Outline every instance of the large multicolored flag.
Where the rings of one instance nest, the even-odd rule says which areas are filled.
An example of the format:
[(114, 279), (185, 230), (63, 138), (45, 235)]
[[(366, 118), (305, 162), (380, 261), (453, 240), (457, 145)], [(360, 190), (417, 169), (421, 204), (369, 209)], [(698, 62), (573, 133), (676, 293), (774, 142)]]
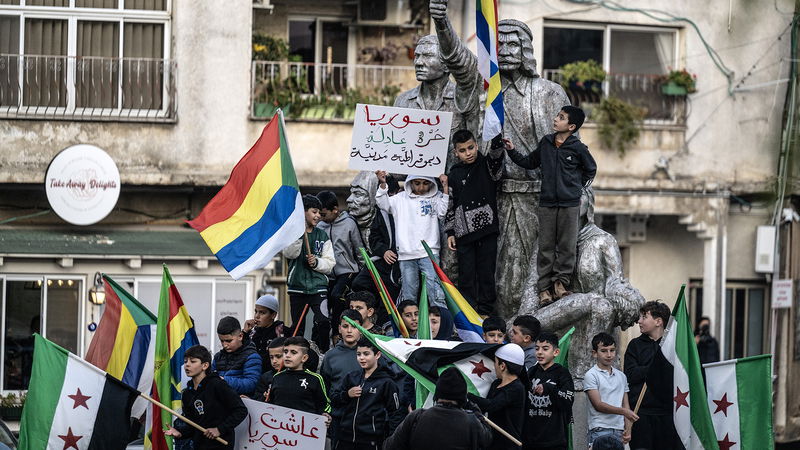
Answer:
[(667, 361), (672, 364), (674, 377), (673, 401), (674, 403), (673, 418), (676, 430), (685, 448), (690, 450), (701, 449), (719, 449), (710, 414), (697, 349), (689, 319), (684, 293), (685, 285), (682, 285), (661, 343), (661, 351)]
[(65, 449), (122, 449), (128, 444), (131, 406), (139, 393), (134, 389), (84, 360), (35, 333), (33, 362), (29, 389), (22, 415), (19, 436), (19, 450)]
[[(104, 273), (102, 277), (105, 285), (105, 309), (93, 337), (85, 358), (90, 363), (139, 391), (149, 392), (153, 382), (156, 326), (157, 319), (146, 307), (141, 304), (128, 292)], [(137, 403), (132, 410), (133, 417), (140, 417), (148, 403), (143, 400)]]
[(721, 450), (742, 449), (773, 448), (772, 393), (771, 368), (771, 355), (768, 354), (713, 363), (704, 365), (707, 383), (708, 404), (715, 430), (718, 445)]
[(459, 336), (464, 342), (484, 342), (482, 324), (483, 320), (469, 303), (460, 293), (435, 261), (432, 251), (426, 242), (421, 241), (432, 263), (438, 278), (439, 283), (443, 289), (448, 309), (453, 317), (454, 325)]
[(443, 370), (452, 365), (458, 368), (465, 378), (469, 392), (485, 397), (492, 383), (497, 378), (494, 369), (494, 353), (501, 345), (469, 342), (393, 338), (371, 333), (355, 322), (347, 318), (345, 319), (355, 326), (380, 349), (382, 354), (393, 361), (402, 369), (413, 377), (417, 383), (431, 393), (435, 393), (435, 385), (439, 375)]
[(259, 139), (234, 167), (229, 179), (219, 192), (205, 207), (197, 218), (186, 223), (199, 232), (201, 236), (231, 277), (237, 280), (251, 271), (265, 266), (277, 253), (300, 237), (305, 229), (304, 210), (298, 184), (289, 153), (282, 113), (278, 112), (270, 121), (264, 129)]
[(498, 61), (498, 25), (497, 4), (496, 0), (476, 0), (476, 21), (477, 51), (477, 61), (478, 69), (484, 80), (484, 89), (487, 93), (486, 97), (485, 112), (482, 134), (483, 140), (488, 141), (502, 133), (504, 121), (504, 110)]
[[(164, 263), (159, 304), (155, 354), (155, 378), (150, 397), (174, 409), (180, 409), (182, 388), (188, 378), (183, 370), (184, 356), (187, 349), (199, 343), (192, 320), (172, 279), (166, 265)], [(172, 437), (164, 435), (163, 430), (172, 423), (172, 415), (168, 412), (152, 405), (148, 410), (148, 420), (145, 447), (160, 450), (173, 449)]]

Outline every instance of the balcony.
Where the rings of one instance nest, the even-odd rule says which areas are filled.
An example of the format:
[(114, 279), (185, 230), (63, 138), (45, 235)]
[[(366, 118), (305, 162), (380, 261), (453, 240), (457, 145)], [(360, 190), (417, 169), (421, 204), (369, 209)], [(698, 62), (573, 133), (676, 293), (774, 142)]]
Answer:
[[(640, 108), (644, 111), (644, 123), (650, 125), (684, 125), (686, 115), (686, 96), (665, 95), (661, 92), (661, 75), (649, 74), (608, 74), (606, 79), (596, 91), (576, 86), (570, 86), (565, 90), (573, 105), (586, 107), (587, 104), (599, 103), (603, 96), (614, 96)], [(552, 81), (561, 82), (561, 75), (559, 70), (543, 70), (543, 77)], [(591, 122), (591, 113), (587, 119)]]
[(97, 121), (170, 122), (176, 121), (177, 104), (176, 91), (176, 63), (172, 60), (145, 58), (118, 58), (0, 54), (0, 119), (31, 119)]
[(272, 117), (277, 109), (282, 108), (287, 118), (306, 120), (352, 121), (356, 103), (382, 104), (392, 104), (397, 94), (417, 85), (414, 68), (410, 66), (391, 66), (348, 64), (325, 64), (269, 61), (253, 61), (251, 73), (251, 105), (251, 118), (258, 119)]

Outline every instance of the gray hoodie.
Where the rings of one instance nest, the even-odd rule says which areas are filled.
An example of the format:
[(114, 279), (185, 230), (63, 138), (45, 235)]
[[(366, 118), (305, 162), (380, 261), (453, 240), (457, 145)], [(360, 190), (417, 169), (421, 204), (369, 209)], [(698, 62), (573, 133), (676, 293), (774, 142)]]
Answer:
[(359, 266), (358, 261), (359, 247), (367, 247), (364, 243), (356, 222), (346, 211), (342, 211), (332, 224), (322, 221), (318, 223), (317, 227), (327, 233), (333, 245), (335, 261), (336, 261), (333, 271), (329, 275), (330, 278), (336, 278), (337, 276), (359, 272)]

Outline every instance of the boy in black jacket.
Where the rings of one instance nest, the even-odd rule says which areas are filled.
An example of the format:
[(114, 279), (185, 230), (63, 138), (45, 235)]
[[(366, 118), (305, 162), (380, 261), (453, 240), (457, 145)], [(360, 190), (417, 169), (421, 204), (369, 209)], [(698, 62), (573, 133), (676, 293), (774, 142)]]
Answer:
[(276, 319), (279, 309), (279, 301), (274, 295), (266, 294), (258, 298), (255, 303), (254, 312), (254, 318), (245, 321), (243, 331), (246, 345), (248, 340), (253, 343), (262, 361), (261, 373), (270, 370), (270, 365), (268, 347), (271, 341), (276, 338), (284, 336), (284, 323)]
[(667, 449), (679, 449), (683, 447), (675, 429), (673, 418), (673, 402), (674, 388), (673, 369), (660, 350), (660, 344), (671, 314), (670, 308), (662, 302), (648, 301), (640, 309), (639, 324), (641, 335), (629, 342), (624, 359), (624, 372), (627, 378), (630, 390), (628, 394), (631, 403), (637, 402), (645, 382), (648, 386), (638, 412), (639, 419), (633, 424), (630, 445), (631, 449), (646, 448), (654, 450)]
[(303, 337), (289, 337), (284, 342), (284, 353), (283, 362), (285, 369), (275, 374), (273, 378), (271, 387), (267, 396), (267, 403), (321, 415), (327, 416), (330, 422), (330, 404), (322, 377), (316, 373), (304, 368), (304, 364), (309, 360), (310, 343)]
[(503, 140), (509, 157), (518, 165), (527, 169), (535, 169), (541, 166), (542, 181), (538, 212), (539, 224), (539, 249), (537, 262), (540, 308), (571, 293), (567, 289), (575, 266), (581, 189), (590, 184), (596, 174), (597, 166), (587, 147), (574, 135), (583, 124), (585, 115), (580, 108), (568, 105), (563, 107), (553, 122), (554, 133), (547, 135), (540, 141), (536, 150), (526, 155), (519, 154), (509, 140)]
[(278, 337), (270, 341), (267, 349), (268, 355), (267, 359), (270, 365), (270, 369), (262, 374), (256, 386), (254, 394), (250, 396), (251, 399), (264, 402), (266, 401), (266, 394), (270, 387), (274, 376), (278, 372), (283, 369), (283, 346), (286, 338), (282, 337)]
[(389, 369), (378, 364), (381, 354), (377, 347), (365, 337), (358, 340), (356, 356), (362, 369), (348, 373), (337, 390), (332, 393), (332, 403), (335, 408), (343, 410), (337, 432), (338, 442), (334, 450), (377, 450), (381, 448), (383, 440), (392, 433), (402, 418), (400, 407), (398, 389), (392, 378), (392, 374)]
[[(184, 370), (191, 379), (182, 393), (182, 406), (184, 416), (208, 430), (204, 434), (180, 420), (175, 420), (175, 428), (170, 427), (164, 434), (177, 438), (192, 439), (194, 450), (217, 449), (234, 449), (235, 428), (247, 415), (247, 409), (235, 391), (215, 373), (211, 372), (211, 354), (204, 346), (196, 345), (187, 349), (184, 358)], [(214, 439), (219, 437), (228, 442), (227, 447)]]
[(537, 362), (528, 372), (528, 376), (531, 381), (531, 387), (528, 393), (529, 404), (524, 426), (523, 436), (524, 450), (535, 449), (561, 449), (566, 450), (568, 445), (568, 426), (572, 419), (572, 407), (574, 391), (573, 379), (569, 371), (564, 367), (554, 362), (554, 358), (560, 353), (558, 346), (558, 337), (552, 332), (543, 332), (538, 335), (535, 342)]
[(488, 315), (492, 314), (496, 297), (495, 280), (495, 271), (498, 233), (499, 233), (496, 196), (497, 182), (490, 174), (499, 172), (503, 162), (503, 156), (501, 152), (495, 157), (486, 157), (478, 149), (478, 145), (470, 130), (463, 129), (455, 132), (452, 138), (455, 154), (460, 161), (452, 167), (448, 177), (448, 183), (451, 188), (451, 203), (446, 217), (445, 228), (447, 235), (448, 249), (457, 252), (458, 270), (458, 289), (476, 310), (479, 314)]

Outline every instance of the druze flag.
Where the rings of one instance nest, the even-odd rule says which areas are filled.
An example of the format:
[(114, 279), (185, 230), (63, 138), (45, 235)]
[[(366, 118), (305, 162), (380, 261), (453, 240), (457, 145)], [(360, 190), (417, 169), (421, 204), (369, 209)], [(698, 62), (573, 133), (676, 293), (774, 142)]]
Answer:
[(708, 404), (720, 450), (773, 448), (771, 360), (771, 355), (761, 355), (705, 365), (707, 382)]
[(689, 319), (684, 296), (685, 284), (680, 290), (676, 304), (672, 311), (661, 345), (661, 351), (668, 362), (672, 364), (674, 377), (673, 396), (673, 419), (676, 430), (686, 450), (707, 449), (719, 449), (717, 442), (708, 406), (697, 349)]
[(73, 354), (35, 333), (34, 359), (28, 395), (23, 411), (20, 427), (19, 450), (66, 449), (125, 449), (129, 436), (129, 420), (131, 407), (139, 392), (135, 390)]

